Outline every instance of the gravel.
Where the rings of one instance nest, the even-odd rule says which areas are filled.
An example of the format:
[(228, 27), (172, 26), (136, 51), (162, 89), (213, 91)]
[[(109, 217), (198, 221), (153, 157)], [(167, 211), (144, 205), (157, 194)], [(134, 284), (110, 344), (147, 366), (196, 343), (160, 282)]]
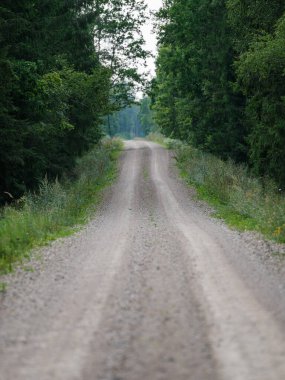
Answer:
[(32, 256), (11, 275), (3, 276), (0, 282), (7, 282), (7, 290), (0, 295), (0, 380), (7, 380), (146, 380), (214, 380), (218, 379), (245, 380), (279, 380), (285, 377), (285, 328), (284, 246), (267, 241), (255, 233), (240, 233), (229, 228), (220, 220), (211, 217), (211, 208), (195, 198), (195, 192), (187, 187), (179, 177), (170, 152), (153, 143), (138, 140), (126, 142), (126, 150), (121, 159), (119, 180), (107, 191), (104, 201), (88, 225), (70, 237), (57, 240), (47, 247), (33, 252)]

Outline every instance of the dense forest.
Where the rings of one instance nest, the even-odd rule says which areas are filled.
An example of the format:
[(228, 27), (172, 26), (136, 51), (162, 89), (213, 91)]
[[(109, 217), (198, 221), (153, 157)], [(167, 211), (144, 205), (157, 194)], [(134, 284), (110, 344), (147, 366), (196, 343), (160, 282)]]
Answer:
[(140, 108), (139, 105), (132, 105), (125, 108), (108, 116), (106, 119), (104, 129), (106, 134), (110, 136), (118, 136), (125, 139), (131, 139), (137, 137), (143, 137), (144, 135), (140, 125), (138, 116)]
[(149, 97), (145, 97), (137, 104), (133, 104), (119, 111), (107, 116), (105, 120), (104, 130), (107, 135), (112, 136), (118, 136), (125, 139), (132, 139), (136, 137), (143, 137), (147, 136), (151, 132), (157, 131), (157, 127), (154, 121), (154, 113), (151, 107), (151, 100)]
[(285, 83), (284, 79), (285, 69), (285, 1), (279, 0), (167, 0), (157, 15), (157, 21), (159, 33), (159, 55), (157, 61), (157, 78), (153, 81), (151, 93), (156, 113), (156, 121), (165, 135), (186, 141), (201, 149), (215, 154), (224, 159), (231, 159), (249, 164), (255, 174), (261, 176), (269, 176), (275, 179), (278, 184), (285, 186)]
[(104, 134), (129, 138), (146, 135), (158, 127), (165, 135), (188, 142), (201, 149), (215, 154), (219, 157), (249, 164), (256, 175), (273, 177), (280, 186), (285, 186), (285, 1), (278, 0), (166, 0), (157, 15), (157, 25), (159, 36), (159, 54), (157, 60), (157, 75), (151, 86), (152, 111), (149, 98), (145, 96), (139, 105), (134, 102), (138, 86), (144, 84), (144, 77), (137, 72), (138, 63), (145, 60), (147, 53), (144, 49), (141, 28), (146, 19), (146, 6), (144, 0), (14, 0), (1, 0), (0, 12), (0, 203), (19, 197), (26, 191), (35, 189), (43, 177), (54, 179), (70, 172), (78, 158), (96, 144)]
[(132, 103), (136, 92), (136, 86), (143, 82), (143, 78), (137, 72), (137, 63), (144, 60), (147, 54), (144, 50), (141, 29), (146, 17), (146, 6), (142, 0), (8, 0), (2, 0), (0, 6), (0, 169), (0, 203), (21, 195), (28, 189), (34, 189), (45, 175), (51, 179), (62, 176), (74, 167), (75, 160), (99, 141), (103, 133), (102, 125), (106, 116)]

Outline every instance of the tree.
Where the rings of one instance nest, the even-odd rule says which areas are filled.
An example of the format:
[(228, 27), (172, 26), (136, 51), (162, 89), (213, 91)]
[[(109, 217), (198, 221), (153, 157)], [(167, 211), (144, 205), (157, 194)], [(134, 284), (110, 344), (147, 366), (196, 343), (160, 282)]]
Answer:
[(125, 139), (131, 139), (135, 137), (144, 137), (144, 132), (142, 126), (139, 119), (139, 114), (140, 108), (136, 103), (132, 105), (127, 107), (119, 111), (112, 114), (106, 121), (105, 129), (107, 133), (111, 136), (119, 136)]
[(151, 100), (149, 97), (145, 97), (141, 100), (140, 104), (140, 108), (138, 116), (139, 121), (144, 135), (146, 136), (151, 132), (157, 131), (157, 127), (155, 123), (154, 118), (153, 112), (151, 109)]
[(160, 54), (158, 60), (157, 91), (157, 103), (155, 107), (157, 114), (157, 120), (168, 135), (190, 141), (197, 146), (214, 153), (224, 158), (230, 157), (240, 160), (245, 160), (245, 148), (244, 133), (239, 113), (239, 104), (240, 100), (233, 92), (231, 82), (233, 77), (231, 47), (231, 42), (228, 35), (227, 12), (224, 0), (213, 1), (209, 0), (188, 1), (184, 0), (172, 0), (158, 16), (165, 20), (160, 29)]
[(95, 47), (101, 62), (112, 71), (112, 101), (116, 109), (129, 105), (134, 101), (138, 86), (145, 82), (142, 74), (138, 74), (137, 68), (138, 64), (143, 64), (148, 55), (143, 47), (144, 41), (141, 30), (141, 26), (145, 23), (147, 17), (146, 12), (146, 5), (144, 0), (118, 0), (110, 1), (96, 2), (96, 11), (98, 15), (95, 27)]
[[(6, 192), (18, 198), (27, 190), (37, 188), (38, 182), (47, 174), (49, 178), (59, 177), (72, 170), (77, 156), (81, 155), (100, 140), (103, 134), (102, 125), (105, 116), (133, 100), (131, 90), (139, 79), (134, 64), (137, 59), (143, 59), (146, 53), (141, 47), (140, 26), (144, 19), (145, 8), (142, 1), (126, 0), (17, 0), (13, 1), (3, 0), (0, 6), (0, 80), (2, 85), (0, 91), (0, 203), (5, 202), (8, 198)], [(102, 44), (100, 50), (94, 43), (102, 38)]]
[(254, 2), (247, 0), (229, 0), (227, 4), (228, 8), (228, 19), (232, 31), (234, 52), (237, 57), (234, 65), (236, 73), (236, 89), (243, 94), (245, 101), (244, 113), (248, 133), (249, 153), (250, 163), (257, 175), (268, 175), (272, 177), (280, 184), (285, 184), (285, 175), (283, 171), (285, 147), (284, 103), (283, 96), (285, 95), (283, 81), (285, 66), (284, 58), (285, 36), (284, 20), (285, 2), (278, 0), (269, 1), (265, 0), (258, 0)]
[(284, 170), (285, 162), (285, 86), (284, 82), (285, 64), (285, 14), (279, 21), (275, 33), (266, 35), (252, 44), (250, 49), (241, 55), (240, 60), (236, 63), (237, 75), (237, 79), (239, 87), (247, 99), (246, 110), (247, 119), (250, 129), (249, 138), (251, 162), (255, 171), (259, 175), (269, 175), (276, 179), (280, 185), (285, 184), (285, 174)]

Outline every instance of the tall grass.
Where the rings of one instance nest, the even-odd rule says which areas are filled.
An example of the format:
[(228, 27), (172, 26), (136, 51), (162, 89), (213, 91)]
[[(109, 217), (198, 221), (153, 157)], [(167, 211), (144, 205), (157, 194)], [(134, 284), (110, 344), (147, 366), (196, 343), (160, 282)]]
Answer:
[(231, 161), (225, 162), (210, 154), (204, 153), (192, 147), (171, 141), (170, 146), (175, 149), (177, 161), (184, 177), (188, 182), (196, 187), (199, 195), (216, 207), (218, 216), (222, 217), (230, 224), (244, 230), (256, 230), (261, 232), (270, 238), (280, 242), (285, 242), (285, 197), (283, 191), (276, 186), (270, 179), (264, 178), (257, 178), (251, 175), (249, 169), (245, 166), (235, 164)]
[(165, 140), (168, 140), (165, 136), (158, 132), (151, 132), (147, 137), (147, 139), (161, 145), (165, 147), (167, 146), (167, 141)]
[(46, 179), (41, 182), (38, 193), (29, 193), (14, 204), (3, 208), (0, 215), (0, 273), (11, 271), (14, 262), (26, 256), (33, 247), (42, 245), (61, 236), (66, 236), (87, 220), (100, 198), (100, 192), (115, 176), (115, 160), (122, 147), (121, 141), (108, 139), (77, 161), (72, 180), (65, 180), (62, 184), (58, 181), (50, 182)]
[(232, 161), (225, 162), (210, 154), (201, 151), (183, 143), (180, 141), (167, 138), (160, 134), (155, 133), (148, 136), (150, 140), (157, 142), (175, 152), (177, 163), (182, 175), (188, 183), (196, 188), (199, 197), (205, 200), (213, 206), (216, 211), (215, 215), (222, 218), (229, 224), (241, 230), (253, 230), (261, 232), (267, 237), (281, 243), (285, 243), (285, 189), (279, 189), (273, 181), (268, 178), (257, 178), (252, 175), (248, 167), (236, 164)]

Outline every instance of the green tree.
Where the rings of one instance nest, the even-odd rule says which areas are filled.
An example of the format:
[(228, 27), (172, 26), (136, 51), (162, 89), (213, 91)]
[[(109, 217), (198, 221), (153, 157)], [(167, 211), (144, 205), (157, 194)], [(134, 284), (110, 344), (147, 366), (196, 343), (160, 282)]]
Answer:
[(199, 147), (212, 152), (224, 158), (231, 157), (237, 160), (244, 160), (246, 152), (243, 127), (239, 113), (239, 106), (240, 100), (233, 92), (231, 82), (233, 77), (231, 47), (227, 19), (227, 9), (224, 0), (201, 0), (195, 1), (173, 0), (157, 15), (164, 21), (160, 29), (160, 38), (161, 46), (158, 61), (157, 90), (156, 103), (157, 120), (162, 129), (169, 135), (187, 140)]
[(154, 132), (158, 129), (155, 123), (154, 118), (153, 112), (151, 108), (151, 100), (149, 97), (145, 97), (141, 100), (140, 104), (140, 108), (139, 112), (138, 117), (142, 131), (142, 132), (145, 136), (149, 134), (150, 132)]
[(137, 66), (143, 64), (148, 55), (147, 51), (143, 48), (144, 41), (141, 29), (147, 18), (146, 11), (146, 5), (144, 0), (118, 0), (110, 1), (96, 2), (96, 9), (98, 13), (95, 28), (95, 47), (101, 62), (112, 71), (112, 102), (117, 109), (131, 104), (134, 100), (139, 87), (144, 83), (144, 79), (143, 75), (138, 73)]
[(141, 124), (139, 118), (139, 114), (140, 108), (137, 104), (133, 104), (119, 111), (115, 112), (110, 116), (106, 119), (105, 128), (106, 133), (112, 136), (119, 136), (126, 139), (131, 139), (135, 137), (142, 137), (145, 135)]
[[(9, 199), (7, 192), (18, 198), (25, 190), (36, 188), (38, 183), (46, 174), (53, 178), (71, 170), (77, 157), (99, 141), (102, 136), (102, 125), (104, 117), (129, 102), (133, 95), (130, 90), (138, 78), (135, 67), (124, 61), (124, 57), (128, 57), (129, 62), (144, 58), (145, 53), (141, 46), (139, 27), (143, 21), (145, 8), (142, 1), (120, 0), (114, 1), (102, 0), (18, 0), (13, 1), (3, 0), (0, 6), (0, 82), (0, 203)], [(95, 43), (99, 35), (104, 39), (106, 48), (98, 49)], [(111, 47), (112, 55), (104, 56), (108, 51)]]
[(256, 174), (261, 175), (268, 175), (274, 178), (281, 184), (285, 183), (284, 165), (285, 143), (284, 137), (285, 133), (284, 116), (284, 89), (283, 79), (285, 67), (284, 62), (285, 35), (284, 30), (284, 22), (285, 2), (278, 0), (269, 1), (265, 0), (258, 0), (254, 2), (247, 0), (229, 0), (227, 4), (228, 10), (228, 18), (232, 33), (233, 47), (236, 57), (234, 66), (236, 71), (236, 89), (242, 92), (245, 100), (245, 122), (248, 133), (249, 153), (250, 163), (253, 167)]
[(166, 135), (189, 141), (198, 147), (216, 154), (225, 159), (232, 158), (237, 161), (247, 161), (258, 175), (269, 175), (281, 184), (285, 184), (284, 165), (285, 150), (284, 131), (284, 52), (285, 43), (284, 22), (285, 2), (280, 0), (226, 0), (170, 0), (164, 2), (164, 6), (158, 14), (158, 26), (160, 37), (160, 49), (157, 61), (157, 77), (153, 83), (152, 94), (157, 122)]
[(285, 13), (278, 23), (276, 31), (261, 38), (252, 44), (250, 49), (241, 55), (240, 59), (236, 64), (238, 85), (241, 90), (247, 99), (246, 108), (247, 121), (250, 129), (249, 137), (251, 162), (257, 174), (262, 175), (268, 175), (274, 177), (281, 185), (285, 184), (285, 174), (284, 170), (285, 164), (285, 85), (284, 81), (285, 67)]

